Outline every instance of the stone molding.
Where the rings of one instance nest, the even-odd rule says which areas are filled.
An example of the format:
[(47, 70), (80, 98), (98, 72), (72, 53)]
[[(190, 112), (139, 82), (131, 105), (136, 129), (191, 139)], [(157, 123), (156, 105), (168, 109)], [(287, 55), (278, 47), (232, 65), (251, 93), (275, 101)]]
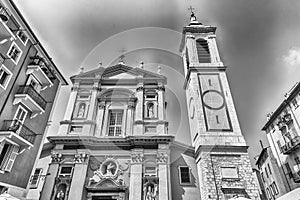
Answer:
[(51, 156), (52, 161), (50, 162), (54, 163), (58, 163), (62, 161), (62, 154), (61, 153), (53, 152), (52, 151)]
[(145, 90), (144, 89), (144, 87), (142, 86), (140, 86), (136, 88), (136, 90), (137, 92)]
[(133, 153), (132, 152), (131, 157), (132, 164), (141, 164), (144, 160), (144, 155), (141, 153)]
[(167, 164), (168, 158), (168, 154), (164, 152), (158, 152), (157, 155), (157, 163), (160, 164)]

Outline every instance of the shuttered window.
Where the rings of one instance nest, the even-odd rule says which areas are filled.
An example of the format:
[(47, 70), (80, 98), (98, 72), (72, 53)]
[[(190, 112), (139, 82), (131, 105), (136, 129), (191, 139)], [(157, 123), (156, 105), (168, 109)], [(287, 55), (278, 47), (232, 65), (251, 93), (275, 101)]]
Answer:
[(198, 56), (199, 63), (210, 63), (211, 61), (210, 53), (209, 48), (207, 41), (203, 39), (200, 39), (196, 41), (197, 52)]

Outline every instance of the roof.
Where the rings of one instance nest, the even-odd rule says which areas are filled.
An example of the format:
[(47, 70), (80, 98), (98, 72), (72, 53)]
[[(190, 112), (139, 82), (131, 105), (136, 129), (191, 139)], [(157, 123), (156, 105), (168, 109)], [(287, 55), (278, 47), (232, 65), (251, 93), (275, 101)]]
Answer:
[(75, 81), (73, 80), (78, 80), (97, 79), (101, 79), (111, 77), (119, 74), (126, 73), (137, 77), (140, 79), (151, 79), (160, 80), (164, 83), (166, 83), (167, 79), (165, 76), (155, 73), (139, 68), (126, 65), (120, 63), (115, 65), (107, 67), (108, 68), (100, 67), (98, 68), (93, 70), (78, 74), (71, 77), (70, 78), (73, 83)]
[(263, 127), (262, 129), (264, 132), (277, 117), (286, 107), (292, 100), (300, 91), (300, 85), (298, 81), (285, 96), (285, 98), (279, 106), (272, 114), (266, 123)]

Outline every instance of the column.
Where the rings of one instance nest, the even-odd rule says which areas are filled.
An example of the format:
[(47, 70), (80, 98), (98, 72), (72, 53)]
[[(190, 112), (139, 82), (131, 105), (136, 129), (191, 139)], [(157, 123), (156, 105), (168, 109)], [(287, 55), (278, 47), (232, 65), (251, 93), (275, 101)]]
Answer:
[(141, 200), (142, 198), (142, 171), (143, 155), (143, 151), (142, 149), (136, 150), (138, 149), (132, 151), (131, 158), (130, 179), (129, 196), (129, 200)]
[[(98, 83), (94, 83), (92, 90), (91, 98), (90, 101), (87, 116), (87, 120), (91, 122), (95, 119), (96, 109), (96, 104), (98, 89)], [(93, 134), (95, 130), (95, 126), (97, 126), (93, 123), (88, 123), (83, 125), (83, 129), (82, 133), (85, 135), (89, 135)]]
[(133, 118), (133, 112), (135, 107), (135, 103), (133, 102), (129, 102), (128, 105), (127, 112), (126, 127), (126, 133), (127, 137), (128, 135), (132, 135)]
[(144, 99), (143, 94), (144, 96), (144, 91), (143, 84), (141, 83), (139, 83), (138, 88), (136, 90), (136, 95), (138, 100), (137, 101), (135, 112), (135, 123), (134, 135), (142, 135), (144, 133), (143, 124), (143, 105)]
[[(162, 199), (167, 200), (171, 199), (169, 193), (170, 195), (170, 189), (169, 185), (170, 181), (169, 170), (169, 150), (163, 149), (165, 150), (159, 149), (157, 155), (158, 172), (159, 182), (159, 198), (157, 199)], [(160, 144), (159, 146), (161, 146)]]
[(41, 190), (41, 195), (40, 199), (51, 199), (51, 197), (55, 184), (55, 182), (59, 168), (59, 163), (61, 160), (62, 155), (57, 153), (51, 153), (52, 161), (49, 165), (49, 166), (47, 174), (49, 174), (49, 175), (45, 177), (45, 180), (42, 191)]
[(88, 166), (88, 156), (85, 152), (75, 155), (74, 162), (75, 160), (75, 165), (71, 183), (69, 194), (68, 198), (69, 200), (82, 199), (83, 192), (86, 175)]
[(104, 134), (102, 134), (103, 126), (104, 116), (105, 106), (105, 102), (100, 102), (98, 107), (98, 111), (96, 119), (96, 126), (95, 135), (96, 137), (100, 137)]

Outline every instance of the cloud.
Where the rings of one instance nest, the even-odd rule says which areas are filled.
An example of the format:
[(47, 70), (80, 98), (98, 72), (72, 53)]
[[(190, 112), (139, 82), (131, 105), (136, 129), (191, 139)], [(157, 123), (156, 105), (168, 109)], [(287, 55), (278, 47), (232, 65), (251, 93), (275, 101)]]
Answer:
[(286, 56), (285, 54), (283, 57), (283, 61), (288, 64), (292, 66), (300, 64), (300, 48), (290, 48)]

